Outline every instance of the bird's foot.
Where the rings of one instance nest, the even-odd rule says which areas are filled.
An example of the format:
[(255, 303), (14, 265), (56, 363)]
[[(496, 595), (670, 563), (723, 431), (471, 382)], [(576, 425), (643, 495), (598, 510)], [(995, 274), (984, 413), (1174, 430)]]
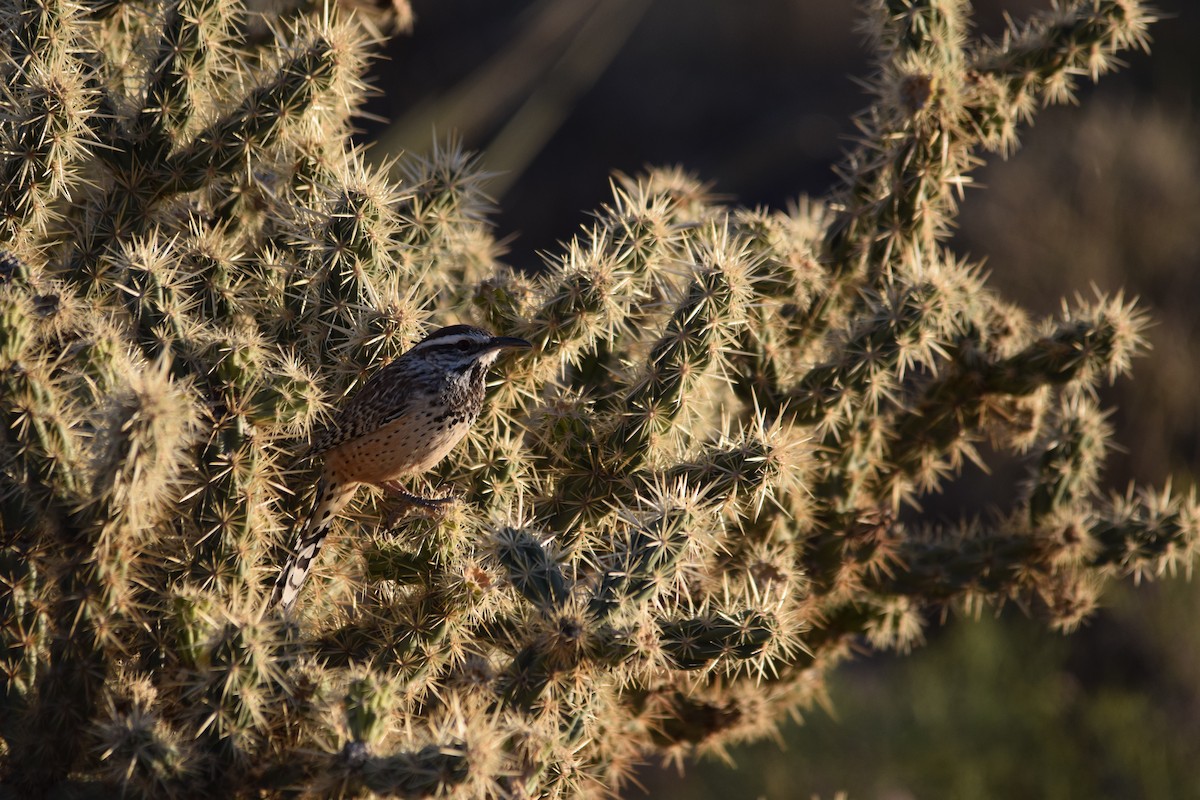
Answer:
[(392, 528), (409, 512), (415, 510), (422, 512), (429, 516), (442, 517), (447, 513), (449, 506), (459, 499), (452, 493), (441, 497), (431, 498), (423, 497), (412, 493), (393, 481), (382, 485), (397, 502), (396, 506), (388, 515), (384, 522), (385, 528)]
[(407, 505), (430, 509), (439, 509), (448, 504), (455, 502), (458, 498), (452, 494), (434, 498), (427, 498), (412, 493), (405, 489), (396, 482), (389, 482), (383, 485), (394, 498)]

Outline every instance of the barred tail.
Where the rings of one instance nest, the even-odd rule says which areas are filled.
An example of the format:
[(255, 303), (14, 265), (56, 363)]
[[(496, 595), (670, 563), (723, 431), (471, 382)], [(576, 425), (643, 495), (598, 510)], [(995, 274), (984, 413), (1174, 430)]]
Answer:
[(316, 498), (313, 509), (299, 533), (291, 555), (282, 568), (276, 581), (268, 608), (278, 605), (285, 613), (293, 606), (338, 512), (350, 501), (358, 485), (353, 482), (340, 482), (323, 476), (317, 486)]

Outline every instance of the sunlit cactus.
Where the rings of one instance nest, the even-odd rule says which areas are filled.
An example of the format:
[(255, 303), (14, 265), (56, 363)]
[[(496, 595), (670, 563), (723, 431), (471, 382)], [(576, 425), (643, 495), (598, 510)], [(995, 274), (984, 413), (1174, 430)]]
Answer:
[[(264, 24), (231, 0), (122, 4), (5, 0), (0, 132), (0, 768), (20, 797), (41, 797), (81, 779), (125, 797), (389, 796), (554, 797), (610, 794), (640, 761), (688, 756), (768, 734), (785, 713), (822, 698), (824, 677), (858, 641), (903, 651), (919, 644), (929, 608), (1017, 602), (1067, 630), (1088, 615), (1108, 579), (1157, 577), (1191, 566), (1200, 536), (1200, 505), (1165, 488), (1098, 495), (1110, 431), (1096, 389), (1127, 371), (1142, 348), (1143, 316), (1123, 297), (1078, 298), (1041, 322), (990, 291), (979, 269), (946, 249), (960, 191), (983, 150), (1013, 151), (1017, 129), (1042, 103), (1067, 100), (1076, 76), (1106, 73), (1123, 49), (1145, 46), (1151, 13), (1137, 0), (1063, 2), (994, 42), (972, 41), (966, 0), (874, 0), (865, 13), (878, 71), (836, 194), (780, 211), (727, 207), (678, 170), (619, 177), (591, 221), (541, 265), (504, 265), (488, 226), (485, 165), (453, 146), (372, 168), (347, 140), (377, 28), (347, 10), (281, 3)], [(382, 492), (363, 492), (340, 522), (292, 614), (263, 610), (318, 471), (306, 456), (309, 438), (347, 395), (432, 325), (469, 321), (535, 345), (496, 368), (484, 414), (465, 441), (422, 482), (454, 490), (461, 500), (437, 515), (396, 507)], [(900, 514), (979, 458), (984, 441), (1028, 465), (1010, 507), (947, 526)]]

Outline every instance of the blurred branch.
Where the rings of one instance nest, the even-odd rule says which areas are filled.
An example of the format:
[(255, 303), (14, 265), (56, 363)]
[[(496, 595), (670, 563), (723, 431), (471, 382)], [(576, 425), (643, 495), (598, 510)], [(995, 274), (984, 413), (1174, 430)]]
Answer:
[(414, 143), (426, 144), (435, 124), (449, 129), (465, 139), (474, 140), (482, 131), (496, 122), (539, 78), (564, 49), (567, 37), (600, 4), (600, 0), (542, 0), (528, 12), (531, 18), (502, 49), (476, 68), (454, 88), (419, 103), (378, 136), (376, 150), (382, 154), (425, 149)]
[(628, 39), (653, 0), (613, 0), (594, 11), (579, 29), (567, 50), (524, 103), (510, 118), (486, 149), (485, 163), (498, 174), (487, 185), (492, 196), (501, 197), (520, 176), (571, 113), (580, 97), (597, 81)]

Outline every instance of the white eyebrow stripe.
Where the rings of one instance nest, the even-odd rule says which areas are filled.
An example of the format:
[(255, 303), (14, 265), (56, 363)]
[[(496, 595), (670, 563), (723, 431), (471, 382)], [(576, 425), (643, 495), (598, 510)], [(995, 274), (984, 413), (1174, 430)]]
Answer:
[(410, 353), (435, 347), (453, 347), (464, 341), (472, 343), (482, 343), (482, 338), (477, 335), (469, 334), (455, 334), (446, 336), (439, 337), (423, 341), (412, 347), (409, 351)]

